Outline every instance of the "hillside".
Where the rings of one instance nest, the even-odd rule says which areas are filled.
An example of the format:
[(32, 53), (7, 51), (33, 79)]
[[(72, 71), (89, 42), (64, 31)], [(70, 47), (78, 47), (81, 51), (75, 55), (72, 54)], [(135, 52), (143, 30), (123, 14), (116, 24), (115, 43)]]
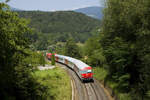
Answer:
[(23, 12), (18, 12), (20, 16), (28, 19), (31, 19), (31, 27), (36, 28), (37, 30), (42, 32), (43, 33), (49, 33), (66, 32), (73, 32), (82, 33), (89, 32), (98, 25), (100, 24), (99, 21), (86, 16), (84, 14), (72, 12), (73, 11), (64, 11), (52, 12), (48, 12), (32, 11), (21, 11)]
[[(103, 7), (93, 6), (91, 7), (89, 7), (81, 8), (73, 10), (75, 12), (82, 13), (93, 18), (95, 18), (101, 20), (103, 16), (103, 13), (102, 12), (104, 8)], [(24, 11), (17, 8), (10, 7), (11, 10), (14, 11)]]
[[(92, 32), (90, 32), (96, 29), (96, 28), (100, 26), (100, 21), (96, 19), (89, 17), (84, 14), (71, 11), (64, 11), (50, 12), (32, 11), (20, 11), (22, 12), (18, 12), (20, 17), (26, 18), (30, 20), (30, 26), (31, 28), (35, 28), (35, 33), (36, 33), (33, 37), (36, 39), (33, 41), (39, 41), (43, 39), (40, 38), (43, 37), (44, 38), (45, 44), (48, 44), (45, 46), (49, 46), (49, 44), (60, 42), (64, 42), (69, 38), (67, 37), (72, 37), (74, 38), (76, 42), (82, 42), (86, 41), (90, 36), (91, 38)], [(48, 41), (52, 42), (51, 43), (47, 42)], [(45, 40), (47, 38), (48, 38), (47, 41)], [(40, 37), (39, 36), (40, 33)]]
[(98, 19), (100, 19), (101, 20), (103, 16), (102, 12), (103, 8), (104, 7), (87, 7), (83, 8), (80, 8), (73, 11), (78, 12), (88, 15), (86, 16), (88, 16)]

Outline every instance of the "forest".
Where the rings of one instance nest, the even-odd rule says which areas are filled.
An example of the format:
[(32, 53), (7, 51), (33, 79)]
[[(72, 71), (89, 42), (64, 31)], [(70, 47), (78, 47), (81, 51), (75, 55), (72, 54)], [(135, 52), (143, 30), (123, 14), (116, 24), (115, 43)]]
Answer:
[(46, 50), (53, 45), (55, 45), (60, 42), (63, 44), (69, 37), (73, 37), (76, 42), (80, 42), (82, 43), (86, 41), (87, 39), (93, 35), (92, 31), (98, 29), (100, 25), (100, 21), (96, 19), (89, 17), (81, 13), (77, 13), (72, 11), (61, 11), (51, 12), (33, 11), (19, 11), (17, 12), (21, 18), (25, 18), (29, 20), (30, 22), (29, 27), (33, 29), (33, 34), (29, 37), (31, 37), (33, 41), (33, 46), (32, 44), (33, 49), (38, 50)]

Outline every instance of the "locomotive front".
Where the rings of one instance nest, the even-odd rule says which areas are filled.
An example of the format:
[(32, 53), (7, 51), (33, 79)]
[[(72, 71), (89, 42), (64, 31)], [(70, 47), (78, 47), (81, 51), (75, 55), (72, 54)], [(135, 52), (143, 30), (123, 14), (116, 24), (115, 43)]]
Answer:
[(92, 68), (90, 67), (86, 67), (80, 71), (81, 76), (81, 80), (84, 81), (93, 81), (93, 75)]

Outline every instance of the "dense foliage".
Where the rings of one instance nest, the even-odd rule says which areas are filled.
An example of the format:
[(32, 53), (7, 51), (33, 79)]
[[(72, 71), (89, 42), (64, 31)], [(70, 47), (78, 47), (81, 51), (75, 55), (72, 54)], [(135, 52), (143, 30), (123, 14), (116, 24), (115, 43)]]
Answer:
[(71, 37), (70, 40), (69, 38), (65, 44), (64, 49), (64, 55), (76, 58), (81, 58), (81, 54), (79, 50), (79, 48), (75, 42)]
[(103, 51), (102, 47), (99, 42), (99, 37), (97, 36), (95, 36), (90, 38), (85, 42), (84, 49), (84, 53), (85, 57), (84, 55), (84, 61), (93, 66), (99, 66), (104, 67), (105, 63), (105, 59), (106, 61), (104, 54), (103, 56)]
[(66, 42), (66, 41), (69, 37), (73, 37), (76, 42), (83, 42), (89, 38), (92, 34), (92, 32), (90, 32), (100, 25), (100, 21), (92, 18), (80, 13), (78, 13), (71, 11), (64, 11), (50, 12), (32, 11), (20, 11), (22, 12), (17, 12), (20, 16), (21, 17), (29, 19), (31, 21), (30, 26), (32, 29), (33, 27), (34, 34), (33, 34), (30, 36), (33, 42), (33, 48), (40, 50), (44, 50), (49, 49), (48, 47), (59, 42)]
[(28, 22), (26, 20), (22, 19), (20, 19), (16, 13), (12, 12), (9, 11), (7, 6), (3, 3), (0, 3), (0, 99), (5, 100), (31, 100), (35, 99), (38, 100), (40, 99), (41, 100), (42, 94), (40, 93), (44, 92), (46, 91), (43, 86), (42, 86), (38, 83), (36, 81), (32, 76), (31, 74), (32, 68), (30, 65), (30, 64), (27, 59), (30, 57), (29, 50), (28, 50), (30, 42), (28, 38), (26, 38), (31, 32), (31, 31), (27, 26)]
[[(149, 68), (150, 60), (149, 61), (150, 53), (150, 26), (150, 9), (150, 1), (148, 0), (107, 0), (106, 7), (104, 11), (104, 17), (102, 23), (101, 31), (100, 33), (99, 40), (98, 40), (100, 44), (93, 48), (93, 41), (95, 45), (96, 43), (96, 38), (92, 39), (90, 39), (86, 42), (87, 46), (85, 46), (91, 48), (87, 50), (91, 51), (86, 53), (90, 53), (93, 49), (98, 50), (97, 57), (104, 56), (106, 60), (106, 64), (109, 66), (104, 66), (108, 69), (108, 74), (105, 80), (117, 83), (115, 87), (116, 90), (121, 93), (127, 93), (131, 95), (132, 95), (132, 100), (144, 100), (150, 96), (149, 94), (150, 88), (149, 84), (150, 82), (150, 66)], [(89, 57), (94, 61), (96, 61), (95, 58)], [(91, 64), (95, 64), (92, 61)], [(102, 49), (99, 47), (101, 45)], [(101, 66), (100, 63), (99, 66)]]
[(104, 35), (103, 40), (102, 38), (102, 43), (107, 60), (110, 67), (109, 68), (109, 77), (115, 81), (121, 83), (117, 86), (125, 92), (131, 92), (136, 96), (132, 98), (134, 99), (138, 99), (142, 100), (150, 88), (149, 86), (150, 80), (150, 74), (149, 69), (150, 71), (149, 62), (150, 64), (149, 58), (150, 54), (149, 49), (150, 51), (150, 39), (149, 41), (150, 35), (150, 27), (149, 29), (150, 21), (149, 11), (150, 5), (150, 1), (148, 0), (128, 0), (124, 1), (120, 0), (108, 0), (107, 7), (105, 10), (105, 16), (103, 22), (102, 32)]
[(55, 55), (56, 54), (52, 53), (51, 64), (54, 65), (55, 65)]

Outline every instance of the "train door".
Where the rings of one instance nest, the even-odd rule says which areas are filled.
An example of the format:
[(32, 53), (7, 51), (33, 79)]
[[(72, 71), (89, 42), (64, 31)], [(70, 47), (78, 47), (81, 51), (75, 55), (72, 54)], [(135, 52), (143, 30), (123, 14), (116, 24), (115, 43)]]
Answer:
[(69, 60), (65, 59), (65, 64), (68, 65), (68, 61)]
[(58, 61), (62, 63), (64, 63), (64, 58), (63, 57), (59, 57), (59, 60)]

